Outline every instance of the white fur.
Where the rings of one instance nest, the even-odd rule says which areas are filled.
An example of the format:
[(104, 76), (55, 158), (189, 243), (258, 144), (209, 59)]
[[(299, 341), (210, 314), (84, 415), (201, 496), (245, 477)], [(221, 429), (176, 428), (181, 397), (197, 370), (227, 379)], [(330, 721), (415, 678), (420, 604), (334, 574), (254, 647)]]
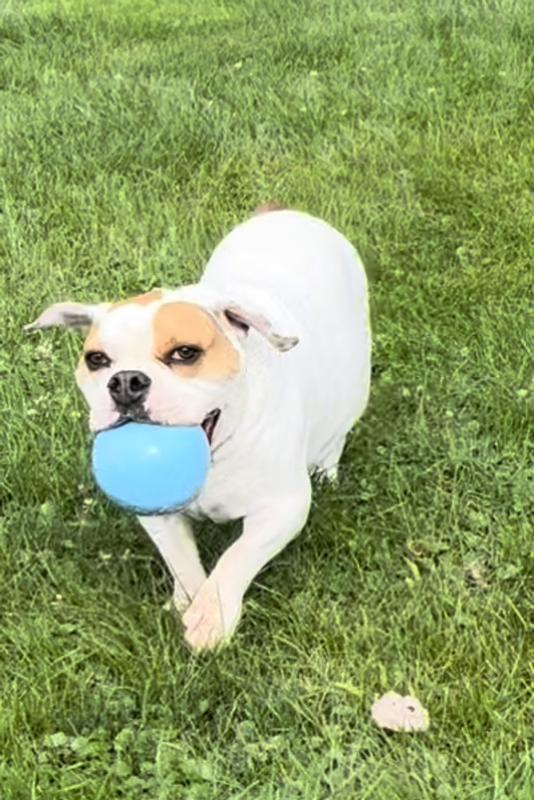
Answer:
[[(245, 342), (246, 372), (216, 428), (212, 469), (201, 495), (188, 513), (218, 520), (244, 518), (242, 535), (222, 556), (209, 577), (200, 586), (184, 617), (186, 639), (195, 650), (217, 645), (232, 633), (240, 617), (243, 594), (259, 570), (303, 528), (310, 506), (310, 470), (317, 469), (334, 478), (347, 433), (366, 407), (369, 392), (371, 343), (368, 310), (367, 285), (364, 269), (353, 247), (329, 225), (307, 215), (291, 211), (278, 211), (254, 217), (232, 231), (214, 251), (199, 285), (180, 289), (176, 295), (212, 308), (231, 301), (268, 319), (278, 334), (299, 337), (299, 343), (288, 353), (280, 353), (252, 329)], [(197, 570), (196, 557), (183, 553), (193, 573)], [(152, 523), (141, 517), (142, 523), (151, 534)]]
[[(233, 230), (216, 248), (199, 283), (168, 292), (157, 305), (126, 304), (106, 314), (107, 306), (56, 305), (46, 310), (30, 329), (60, 324), (75, 325), (97, 319), (101, 347), (113, 359), (113, 370), (143, 370), (153, 381), (145, 404), (152, 420), (172, 424), (200, 424), (213, 408), (223, 409), (212, 442), (212, 467), (198, 500), (181, 515), (139, 518), (165, 560), (175, 581), (174, 603), (183, 613), (186, 640), (195, 651), (213, 647), (228, 639), (239, 620), (244, 592), (256, 575), (305, 525), (311, 501), (310, 471), (319, 470), (334, 479), (347, 433), (366, 408), (369, 393), (371, 344), (366, 277), (358, 255), (345, 238), (326, 223), (297, 211), (276, 211), (255, 216)], [(178, 375), (154, 358), (151, 321), (160, 303), (175, 300), (196, 303), (209, 313), (238, 351), (242, 367), (238, 375), (228, 380), (203, 381)], [(210, 575), (206, 578), (186, 517), (204, 517), (218, 521), (243, 518), (243, 534), (223, 554)], [(91, 409), (91, 427), (96, 431), (112, 424), (119, 417), (107, 389), (110, 369), (88, 375), (82, 368), (77, 378)], [(245, 336), (224, 319), (223, 309), (242, 310), (252, 327)]]

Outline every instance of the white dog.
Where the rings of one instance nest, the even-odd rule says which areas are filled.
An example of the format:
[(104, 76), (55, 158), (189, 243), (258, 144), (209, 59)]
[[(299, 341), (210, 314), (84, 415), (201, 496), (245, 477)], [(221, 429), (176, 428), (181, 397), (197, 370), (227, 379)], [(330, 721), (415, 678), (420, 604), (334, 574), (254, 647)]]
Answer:
[[(174, 603), (183, 615), (186, 642), (195, 650), (210, 649), (228, 639), (239, 621), (244, 593), (255, 576), (304, 526), (311, 506), (310, 472), (319, 471), (334, 480), (347, 433), (366, 408), (369, 393), (371, 344), (366, 275), (355, 250), (343, 236), (323, 221), (296, 211), (267, 208), (234, 229), (216, 248), (199, 283), (168, 291), (153, 291), (121, 303), (90, 305), (63, 303), (50, 306), (27, 330), (60, 326), (89, 328), (76, 379), (89, 404), (91, 430), (100, 431), (128, 419), (145, 419), (164, 424), (202, 424), (212, 448), (212, 463), (207, 481), (198, 499), (183, 513), (138, 518), (162, 554), (174, 579)], [(204, 516), (216, 521), (244, 519), (241, 536), (225, 551), (208, 577), (200, 562), (189, 519)]]

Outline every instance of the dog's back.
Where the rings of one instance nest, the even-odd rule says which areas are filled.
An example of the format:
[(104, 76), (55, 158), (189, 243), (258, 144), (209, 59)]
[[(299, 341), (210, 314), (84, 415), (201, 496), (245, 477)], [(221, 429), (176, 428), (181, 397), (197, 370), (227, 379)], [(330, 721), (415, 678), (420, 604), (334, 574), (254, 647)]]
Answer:
[(299, 345), (278, 361), (288, 380), (299, 382), (309, 431), (308, 462), (311, 466), (321, 466), (336, 441), (342, 440), (356, 419), (362, 414), (367, 402), (370, 376), (370, 338), (366, 275), (356, 251), (342, 235), (326, 223), (301, 212), (278, 210), (255, 216), (235, 228), (217, 247), (208, 263), (201, 282), (225, 293), (244, 305), (255, 304), (288, 334), (299, 336)]

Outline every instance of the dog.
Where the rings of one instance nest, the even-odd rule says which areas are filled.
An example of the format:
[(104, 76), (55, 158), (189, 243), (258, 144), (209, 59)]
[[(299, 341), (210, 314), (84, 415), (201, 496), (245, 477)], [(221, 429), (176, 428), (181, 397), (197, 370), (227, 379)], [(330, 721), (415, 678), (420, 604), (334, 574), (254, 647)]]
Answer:
[[(99, 304), (61, 303), (48, 307), (26, 331), (61, 326), (88, 330), (75, 378), (90, 408), (90, 427), (95, 433), (132, 419), (168, 425), (202, 425), (211, 446), (211, 468), (199, 497), (182, 513), (138, 517), (167, 564), (174, 581), (173, 603), (182, 616), (185, 640), (193, 651), (210, 650), (228, 641), (240, 618), (244, 594), (258, 572), (300, 532), (308, 517), (311, 500), (311, 475), (319, 473), (334, 481), (347, 435), (366, 408), (370, 388), (371, 340), (366, 273), (355, 248), (327, 222), (301, 212), (267, 205), (232, 230), (216, 247), (198, 283), (170, 290), (154, 290), (125, 301)], [(221, 556), (208, 577), (200, 561), (190, 521), (206, 517), (214, 521), (242, 520), (242, 534)]]

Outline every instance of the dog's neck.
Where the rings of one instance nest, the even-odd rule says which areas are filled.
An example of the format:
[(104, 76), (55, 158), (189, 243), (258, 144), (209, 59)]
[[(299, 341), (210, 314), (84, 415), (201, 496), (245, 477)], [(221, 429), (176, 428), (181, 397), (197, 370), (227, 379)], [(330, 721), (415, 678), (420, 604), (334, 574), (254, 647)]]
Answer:
[(214, 465), (226, 459), (232, 451), (232, 443), (238, 438), (243, 437), (253, 444), (264, 427), (264, 417), (269, 418), (269, 408), (274, 404), (283, 403), (283, 397), (277, 398), (273, 396), (272, 366), (275, 359), (284, 358), (284, 354), (280, 354), (256, 332), (250, 331), (243, 346), (245, 362), (242, 375), (235, 383), (226, 399), (214, 432), (212, 443), (212, 455)]

